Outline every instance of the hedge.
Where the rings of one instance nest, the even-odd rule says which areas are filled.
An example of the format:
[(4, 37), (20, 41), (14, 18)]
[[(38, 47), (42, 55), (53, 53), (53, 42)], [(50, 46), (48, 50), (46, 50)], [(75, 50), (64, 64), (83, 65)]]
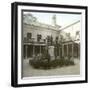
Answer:
[(39, 69), (39, 68), (46, 69), (54, 68), (59, 67), (67, 66), (74, 65), (74, 61), (62, 59), (54, 60), (53, 61), (46, 59), (42, 60), (30, 60), (29, 63), (32, 67)]

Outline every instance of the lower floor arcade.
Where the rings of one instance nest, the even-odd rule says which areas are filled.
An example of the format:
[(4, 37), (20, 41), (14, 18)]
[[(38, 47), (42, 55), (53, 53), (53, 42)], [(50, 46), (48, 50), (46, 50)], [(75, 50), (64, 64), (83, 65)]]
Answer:
[[(56, 46), (53, 46), (54, 48), (53, 52), (54, 50), (54, 56), (57, 57), (61, 58), (62, 57), (72, 57), (79, 58), (80, 56), (80, 43), (70, 42), (72, 41), (68, 42), (62, 43), (62, 45), (58, 46), (60, 45)], [(37, 55), (40, 54), (45, 54), (46, 52), (46, 51), (47, 45), (45, 44), (33, 44), (25, 43), (23, 47), (24, 52), (23, 55), (25, 59), (28, 58), (32, 58), (32, 57)], [(50, 48), (47, 49), (48, 51), (49, 49)], [(49, 45), (48, 47), (50, 47)]]

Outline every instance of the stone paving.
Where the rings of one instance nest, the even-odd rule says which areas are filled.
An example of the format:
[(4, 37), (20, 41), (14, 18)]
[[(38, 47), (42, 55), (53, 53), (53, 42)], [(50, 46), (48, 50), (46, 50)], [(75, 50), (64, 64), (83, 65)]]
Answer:
[(24, 60), (23, 63), (23, 77), (32, 77), (36, 76), (34, 77), (39, 76), (54, 76), (59, 75), (57, 76), (64, 75), (80, 75), (80, 60), (76, 59), (74, 59), (75, 63), (76, 64), (72, 66), (58, 67), (54, 69), (45, 70), (41, 69), (35, 69), (31, 66), (29, 64), (28, 60)]

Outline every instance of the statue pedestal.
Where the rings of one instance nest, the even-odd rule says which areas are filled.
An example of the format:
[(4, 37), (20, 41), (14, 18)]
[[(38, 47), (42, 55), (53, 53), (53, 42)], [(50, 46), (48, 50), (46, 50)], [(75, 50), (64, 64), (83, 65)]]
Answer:
[(54, 50), (54, 46), (50, 46), (49, 45), (48, 50), (51, 60), (55, 60)]

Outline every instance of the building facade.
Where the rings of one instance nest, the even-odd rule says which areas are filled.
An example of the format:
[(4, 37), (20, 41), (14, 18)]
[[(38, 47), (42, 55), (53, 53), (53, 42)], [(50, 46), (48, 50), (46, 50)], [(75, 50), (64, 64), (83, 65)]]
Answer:
[[(53, 15), (52, 18), (53, 25), (44, 24), (37, 21), (37, 19), (30, 14), (26, 14), (28, 15), (24, 15), (23, 24), (23, 54), (24, 58), (32, 58), (33, 56), (37, 56), (39, 54), (45, 54), (47, 51), (47, 49), (49, 53), (52, 58), (52, 59), (66, 57), (78, 57), (76, 58), (80, 57), (80, 21), (75, 22), (70, 25), (66, 26), (67, 27), (62, 27), (56, 24), (56, 15)], [(30, 20), (29, 21), (28, 23), (26, 19)]]

